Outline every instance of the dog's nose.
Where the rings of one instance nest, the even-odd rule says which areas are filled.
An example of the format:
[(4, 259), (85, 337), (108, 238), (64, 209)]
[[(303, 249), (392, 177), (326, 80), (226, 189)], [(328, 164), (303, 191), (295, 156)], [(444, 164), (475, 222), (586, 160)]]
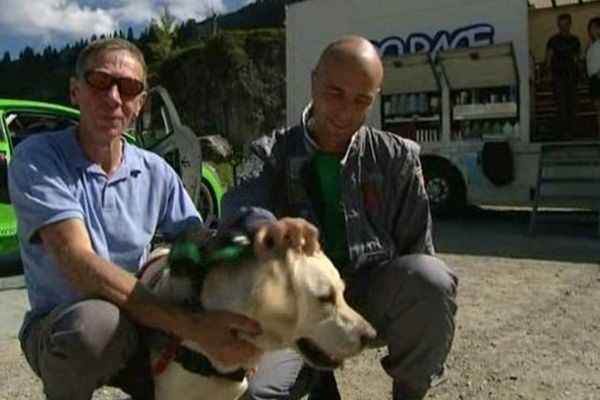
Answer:
[(373, 328), (369, 327), (365, 330), (365, 331), (360, 337), (360, 339), (362, 347), (366, 347), (369, 343), (376, 339), (377, 334), (375, 330)]
[(375, 338), (375, 337), (368, 335), (361, 335), (360, 339), (361, 347), (367, 347), (369, 343), (371, 343)]

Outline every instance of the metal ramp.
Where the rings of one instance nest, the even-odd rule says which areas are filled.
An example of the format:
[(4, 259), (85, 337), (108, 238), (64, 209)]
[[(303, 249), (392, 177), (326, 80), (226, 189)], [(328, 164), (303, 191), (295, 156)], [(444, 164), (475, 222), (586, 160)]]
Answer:
[(534, 233), (540, 206), (594, 209), (598, 215), (598, 225), (597, 232), (600, 237), (600, 141), (593, 142), (551, 143), (541, 144), (536, 187), (534, 197), (529, 229), (530, 234)]

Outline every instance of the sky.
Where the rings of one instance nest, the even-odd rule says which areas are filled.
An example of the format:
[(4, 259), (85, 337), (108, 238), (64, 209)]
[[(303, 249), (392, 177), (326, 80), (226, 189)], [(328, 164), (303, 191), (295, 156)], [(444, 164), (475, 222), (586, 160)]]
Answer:
[(67, 44), (95, 34), (111, 33), (120, 29), (125, 33), (130, 25), (137, 34), (149, 24), (150, 18), (159, 16), (166, 5), (169, 10), (178, 20), (183, 21), (192, 18), (200, 21), (214, 11), (220, 13), (234, 11), (254, 0), (106, 0), (0, 0), (0, 57), (8, 50), (14, 60), (20, 51), (28, 45), (38, 52), (48, 45), (60, 48)]

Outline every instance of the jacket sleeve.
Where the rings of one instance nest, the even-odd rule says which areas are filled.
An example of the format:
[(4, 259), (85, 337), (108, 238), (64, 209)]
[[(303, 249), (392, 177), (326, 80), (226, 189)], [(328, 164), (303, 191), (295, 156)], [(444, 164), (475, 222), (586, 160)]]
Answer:
[(223, 198), (223, 221), (225, 225), (238, 224), (241, 220), (248, 221), (242, 224), (249, 228), (257, 224), (259, 220), (274, 219), (273, 214), (268, 210), (272, 210), (273, 203), (271, 186), (274, 178), (273, 167), (273, 162), (270, 156), (269, 137), (264, 137), (250, 146), (248, 155), (242, 166), (239, 183), (227, 191)]
[(397, 254), (403, 255), (408, 254), (428, 254), (433, 255), (435, 251), (432, 238), (432, 221), (428, 199), (424, 184), (422, 169), (418, 155), (419, 151), (418, 146), (409, 144), (406, 148), (407, 152), (406, 157), (399, 161), (398, 170), (396, 175), (398, 192), (397, 196), (398, 200), (394, 218), (393, 236)]

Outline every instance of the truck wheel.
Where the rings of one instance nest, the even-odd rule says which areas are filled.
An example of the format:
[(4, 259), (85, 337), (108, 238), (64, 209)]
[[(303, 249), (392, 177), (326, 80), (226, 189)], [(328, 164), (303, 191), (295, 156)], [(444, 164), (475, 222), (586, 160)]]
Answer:
[(466, 187), (461, 175), (449, 162), (438, 160), (423, 161), (424, 178), (426, 190), (428, 194), (430, 205), (433, 214), (441, 216), (456, 215), (460, 213), (464, 208), (466, 201)]
[(205, 226), (209, 227), (216, 222), (217, 218), (216, 211), (217, 213), (216, 201), (216, 197), (209, 183), (204, 179), (202, 179), (200, 184), (199, 193), (199, 198), (198, 202), (197, 207), (202, 217)]

